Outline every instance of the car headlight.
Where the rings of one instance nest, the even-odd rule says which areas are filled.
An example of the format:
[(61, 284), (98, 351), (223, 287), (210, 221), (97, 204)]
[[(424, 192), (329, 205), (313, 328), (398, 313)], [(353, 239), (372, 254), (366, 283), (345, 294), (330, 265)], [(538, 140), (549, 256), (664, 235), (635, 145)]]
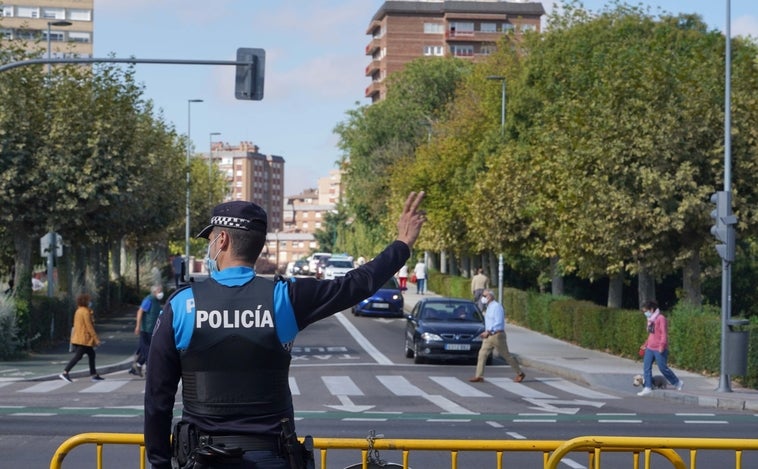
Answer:
[(392, 296), (392, 300), (396, 300), (395, 301), (399, 299), (400, 297), (400, 295), (394, 294)]
[(438, 335), (433, 333), (427, 332), (424, 333), (420, 335), (423, 341), (429, 342), (442, 341), (443, 339)]
[(472, 340), (472, 342), (482, 342), (483, 339), (482, 339), (481, 335), (477, 334)]

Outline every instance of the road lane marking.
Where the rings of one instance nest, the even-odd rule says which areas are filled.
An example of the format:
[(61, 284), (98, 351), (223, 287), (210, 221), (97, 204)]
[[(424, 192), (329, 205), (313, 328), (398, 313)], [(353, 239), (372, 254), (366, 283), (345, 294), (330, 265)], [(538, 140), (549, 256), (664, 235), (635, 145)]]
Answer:
[(469, 385), (458, 378), (451, 377), (432, 376), (428, 378), (439, 384), (448, 391), (462, 397), (492, 397), (491, 395), (481, 391), (473, 386)]
[(596, 391), (586, 387), (578, 385), (567, 380), (559, 378), (536, 378), (538, 381), (565, 392), (586, 398), (607, 399), (619, 399), (620, 397)]
[(122, 381), (120, 380), (109, 380), (97, 382), (79, 392), (86, 393), (108, 393), (117, 389), (132, 381), (126, 380)]
[(376, 348), (341, 312), (337, 312), (334, 316), (354, 339), (360, 347), (380, 364), (387, 365), (393, 365), (393, 362)]
[(357, 386), (349, 376), (322, 376), (321, 378), (329, 391), (333, 395), (358, 396), (363, 396), (364, 394)]
[(487, 381), (504, 390), (510, 393), (526, 398), (556, 399), (556, 396), (544, 393), (521, 383), (515, 383), (511, 378), (487, 378)]
[(23, 389), (16, 391), (22, 393), (45, 393), (56, 390), (60, 388), (69, 384), (71, 384), (62, 380), (57, 380), (53, 381), (46, 381), (38, 383), (30, 387)]
[(390, 391), (397, 396), (403, 397), (404, 396), (422, 396), (426, 394), (424, 391), (412, 384), (403, 376), (387, 375), (388, 376), (381, 375), (375, 377)]
[(292, 395), (300, 395), (300, 390), (298, 386), (295, 378), (290, 376), (288, 379), (289, 385), (290, 390)]

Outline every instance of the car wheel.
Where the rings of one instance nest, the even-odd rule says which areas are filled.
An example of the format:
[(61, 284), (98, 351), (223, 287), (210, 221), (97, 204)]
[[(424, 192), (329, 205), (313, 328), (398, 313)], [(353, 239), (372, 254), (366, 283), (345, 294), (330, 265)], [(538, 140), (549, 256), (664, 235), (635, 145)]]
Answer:
[(414, 356), (414, 352), (412, 348), (410, 346), (407, 337), (406, 337), (404, 346), (405, 350), (405, 357), (408, 358), (413, 358)]
[(416, 364), (420, 364), (425, 362), (425, 360), (418, 352), (418, 348), (416, 347), (414, 347), (414, 363)]
[(352, 314), (357, 317), (358, 315), (359, 317), (359, 314), (356, 307), (352, 307), (351, 310)]

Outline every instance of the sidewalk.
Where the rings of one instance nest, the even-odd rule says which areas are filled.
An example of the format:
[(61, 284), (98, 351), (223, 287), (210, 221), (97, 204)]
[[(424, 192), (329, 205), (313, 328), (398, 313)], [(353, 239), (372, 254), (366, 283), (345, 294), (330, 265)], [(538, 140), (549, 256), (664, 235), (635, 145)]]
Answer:
[[(605, 389), (630, 398), (641, 399), (635, 394), (642, 389), (632, 386), (632, 377), (642, 371), (642, 360), (632, 360), (597, 351), (588, 350), (512, 324), (507, 324), (506, 329), (509, 348), (524, 367), (528, 379), (530, 369), (552, 374), (581, 383), (592, 388)], [(687, 371), (672, 368), (685, 383), (683, 391), (676, 391), (673, 387), (663, 390), (656, 390), (644, 399), (660, 399), (712, 408), (758, 411), (758, 390), (744, 389), (735, 383), (731, 385), (732, 392), (718, 392), (719, 377), (708, 377)], [(96, 352), (96, 364), (99, 373), (103, 375), (129, 368), (139, 339), (133, 334), (137, 305), (117, 315), (104, 318), (96, 318), (96, 329), (103, 342)], [(7, 381), (38, 381), (55, 379), (71, 357), (67, 344), (62, 344), (55, 349), (34, 355), (24, 360), (0, 362), (0, 383)], [(86, 355), (69, 374), (75, 379), (89, 377)], [(405, 308), (408, 312), (423, 296), (415, 294), (412, 288), (405, 292)], [(428, 291), (425, 296), (440, 296)], [(654, 374), (658, 374), (654, 366)]]

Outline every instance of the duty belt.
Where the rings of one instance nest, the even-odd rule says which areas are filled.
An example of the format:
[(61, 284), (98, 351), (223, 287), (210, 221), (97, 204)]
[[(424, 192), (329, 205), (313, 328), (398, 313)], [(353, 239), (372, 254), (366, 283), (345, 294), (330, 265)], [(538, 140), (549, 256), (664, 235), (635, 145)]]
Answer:
[(201, 445), (223, 445), (228, 448), (239, 448), (244, 451), (267, 450), (278, 453), (280, 449), (279, 438), (274, 436), (235, 435), (214, 435), (200, 434), (199, 441)]

